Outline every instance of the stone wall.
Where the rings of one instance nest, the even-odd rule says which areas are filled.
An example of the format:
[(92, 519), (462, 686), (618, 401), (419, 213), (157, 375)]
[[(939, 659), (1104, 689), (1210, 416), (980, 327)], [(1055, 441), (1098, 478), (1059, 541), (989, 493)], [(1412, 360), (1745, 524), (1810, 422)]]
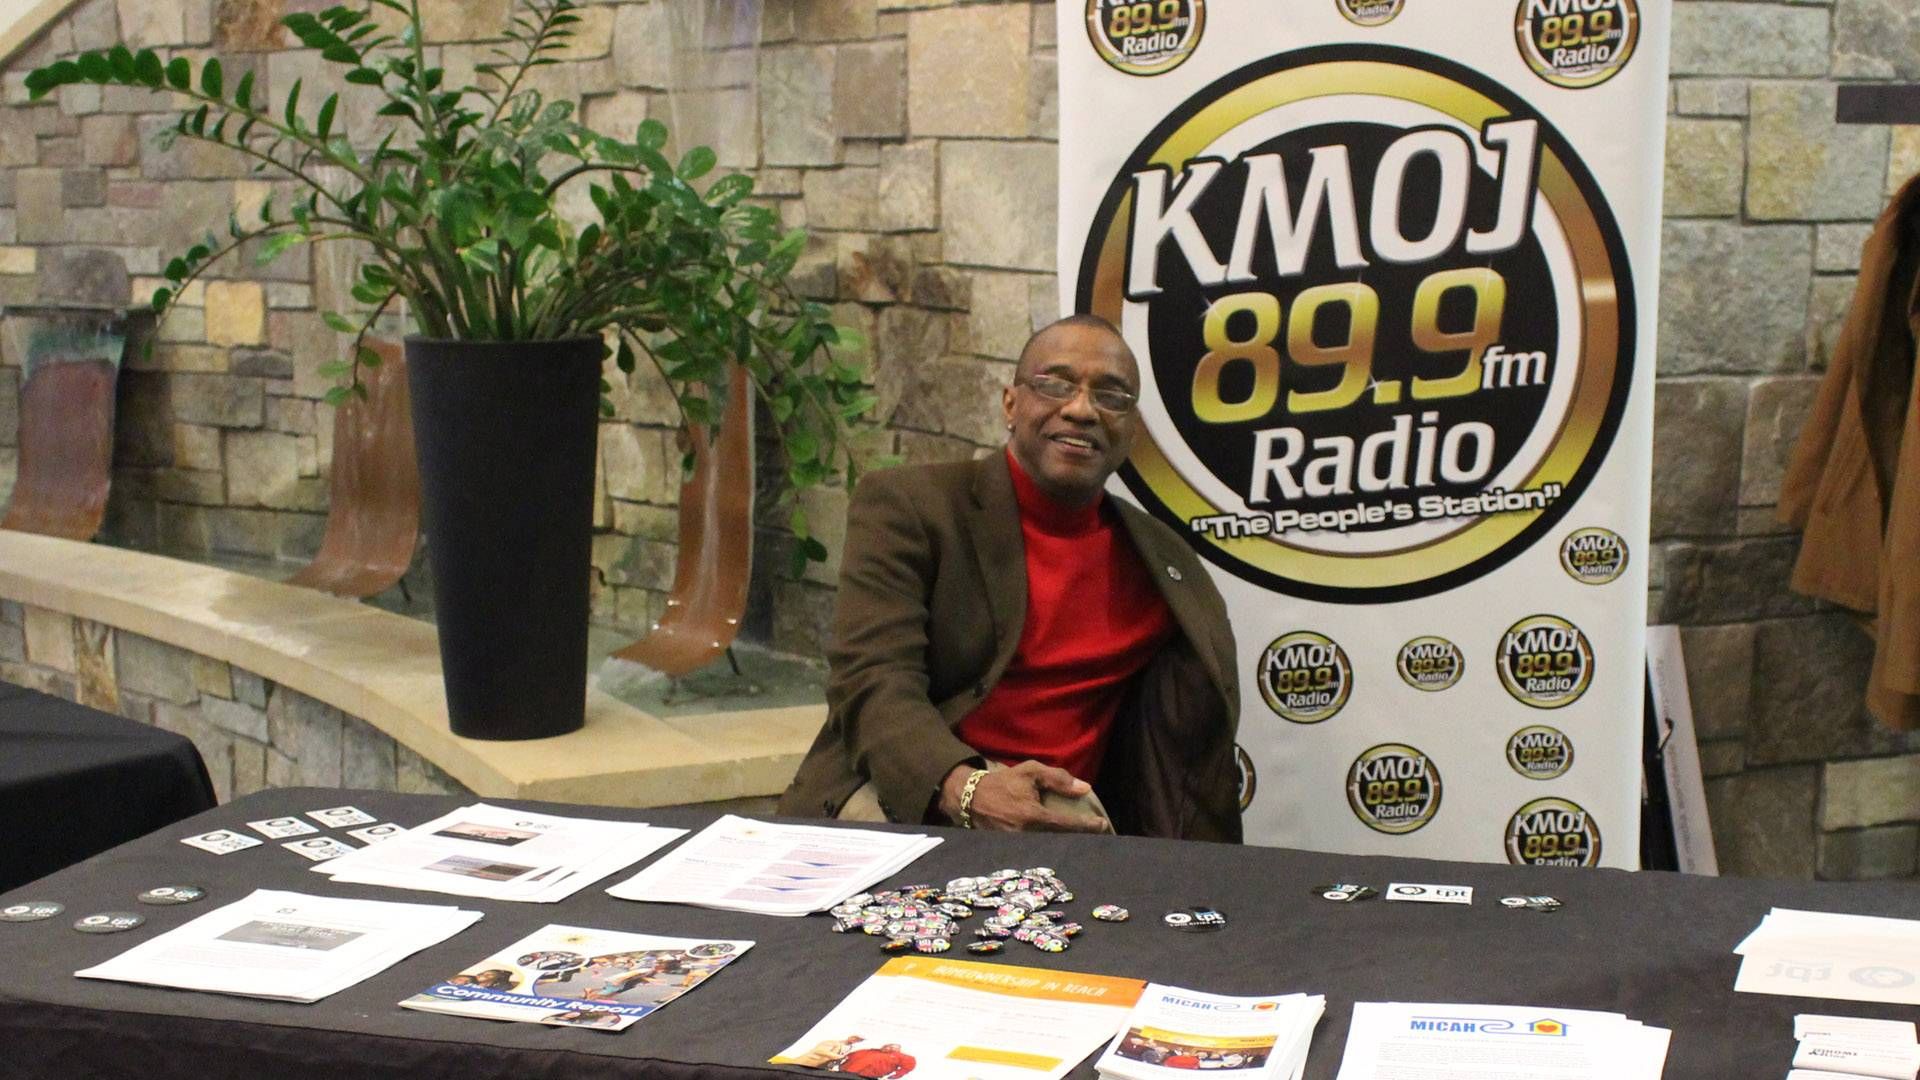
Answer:
[(1835, 124), (1836, 87), (1843, 82), (1920, 81), (1920, 10), (1904, 0), (1837, 0), (1793, 3), (1686, 0), (1676, 4), (1661, 293), (1653, 498), (1652, 621), (1681, 624), (1714, 829), (1726, 873), (1842, 879), (1913, 876), (1920, 847), (1920, 742), (1878, 729), (1861, 706), (1872, 646), (1848, 616), (1799, 597), (1786, 585), (1799, 539), (1777, 521), (1775, 506), (1785, 463), (1807, 414), (1855, 282), (1862, 245), (1887, 196), (1920, 169), (1920, 128)]
[(306, 785), (435, 794), (471, 794), (466, 787), (432, 764), (357, 717), (227, 663), (148, 638), (60, 612), (0, 600), (0, 680), (35, 689), (186, 736), (198, 747), (221, 802), (265, 788)]
[[(1683, 625), (1723, 864), (1731, 873), (1869, 878), (1914, 875), (1920, 844), (1920, 742), (1875, 730), (1859, 706), (1869, 647), (1847, 619), (1790, 594), (1785, 584), (1796, 541), (1773, 521), (1778, 481), (1850, 291), (1864, 232), (1894, 184), (1920, 169), (1920, 129), (1833, 125), (1837, 83), (1920, 78), (1920, 20), (1909, 0), (1679, 0), (1676, 13), (1654, 487), (1651, 618)], [(964, 456), (1000, 440), (992, 403), (1026, 334), (1054, 313), (1055, 15), (1051, 4), (884, 0), (732, 0), (730, 13), (757, 13), (759, 46), (715, 53), (715, 67), (758, 91), (720, 90), (718, 115), (759, 119), (712, 132), (727, 163), (753, 169), (787, 222), (813, 231), (802, 279), (873, 341), (882, 445), (910, 462)], [(210, 284), (170, 321), (154, 359), (129, 372), (112, 520), (116, 540), (161, 551), (301, 557), (318, 542), (331, 447), (317, 366), (339, 350), (315, 308), (340, 305), (344, 267), (323, 248)], [(4, 73), (8, 122), (0, 126), (0, 302), (44, 295), (144, 296), (165, 252), (232, 207), (256, 206), (269, 188), (204, 147), (159, 153), (142, 136), (166, 119), (147, 95), (67, 88), (58, 104), (25, 108), (21, 79), (33, 64), (117, 38), (237, 56), (270, 95), (319, 73), (312, 54), (286, 48), (272, 22), (282, 11), (331, 0), (86, 0)], [(615, 376), (619, 416), (603, 426), (596, 599), (600, 617), (637, 629), (659, 610), (673, 557), (671, 406), (654, 383)], [(668, 4), (660, 0), (592, 5), (568, 63), (547, 71), (554, 90), (583, 98), (588, 121), (622, 134), (647, 115), (671, 116)], [(832, 599), (830, 564), (798, 582), (760, 573), (753, 630), (779, 648), (816, 654)], [(484, 48), (472, 42), (498, 25), (504, 1), (424, 0), (435, 56), (458, 76)], [(827, 491), (813, 499), (817, 529), (834, 549), (844, 497)], [(783, 536), (762, 530), (766, 567), (784, 565)]]

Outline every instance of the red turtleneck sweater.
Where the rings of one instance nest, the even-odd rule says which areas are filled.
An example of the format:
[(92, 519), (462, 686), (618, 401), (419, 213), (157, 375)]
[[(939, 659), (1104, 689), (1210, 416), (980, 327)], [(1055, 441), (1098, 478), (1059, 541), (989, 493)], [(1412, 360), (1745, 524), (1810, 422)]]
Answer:
[(1009, 765), (1031, 758), (1063, 769), (1090, 783), (1096, 779), (1117, 709), (1131, 677), (1141, 670), (1174, 630), (1172, 615), (1113, 509), (1101, 497), (1085, 508), (1066, 507), (1040, 491), (1009, 452), (1007, 458), (1020, 511), (1027, 580), (1027, 607), (1020, 641), (1005, 673), (983, 702), (961, 721), (956, 734), (985, 757)]

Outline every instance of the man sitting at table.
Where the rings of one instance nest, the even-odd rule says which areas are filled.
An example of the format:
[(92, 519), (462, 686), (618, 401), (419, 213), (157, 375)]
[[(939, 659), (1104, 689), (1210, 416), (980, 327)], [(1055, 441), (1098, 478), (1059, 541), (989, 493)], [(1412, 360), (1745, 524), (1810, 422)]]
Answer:
[(874, 821), (941, 822), (999, 830), (1099, 831), (1237, 842), (1241, 836), (1234, 738), (1239, 707), (1234, 644), (1222, 599), (1188, 546), (1175, 532), (1125, 501), (1104, 498), (1105, 481), (1126, 459), (1138, 431), (1139, 372), (1130, 348), (1111, 325), (1094, 315), (1062, 318), (1030, 338), (1001, 401), (1009, 437), (1004, 452), (969, 461), (885, 470), (864, 476), (853, 495), (829, 652), (828, 719), (780, 804), (782, 814)]

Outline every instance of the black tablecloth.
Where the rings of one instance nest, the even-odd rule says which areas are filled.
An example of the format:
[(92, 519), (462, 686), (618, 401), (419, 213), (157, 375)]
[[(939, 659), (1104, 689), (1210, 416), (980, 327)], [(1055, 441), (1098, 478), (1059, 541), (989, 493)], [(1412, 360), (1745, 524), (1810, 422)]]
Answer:
[[(177, 843), (195, 832), (351, 802), (382, 819), (415, 825), (460, 804), (458, 799), (315, 789), (262, 791), (0, 898), (0, 904), (42, 898), (68, 905), (58, 920), (0, 924), (0, 1075), (40, 1077), (461, 1077), (753, 1080), (810, 1075), (765, 1064), (886, 960), (873, 937), (830, 934), (825, 918), (778, 918), (613, 900), (594, 886), (559, 904), (513, 904), (333, 883), (274, 842), (222, 857)], [(1666, 1078), (1740, 1080), (1784, 1077), (1793, 1053), (1792, 1017), (1797, 1011), (1913, 1019), (1915, 1008), (1732, 993), (1738, 959), (1730, 950), (1774, 906), (1920, 918), (1920, 891), (1909, 885), (1787, 883), (1614, 871), (1535, 869), (1102, 837), (1020, 836), (939, 830), (945, 842), (893, 880), (937, 882), (1005, 867), (1052, 866), (1077, 892), (1070, 914), (1114, 902), (1136, 913), (1128, 924), (1091, 923), (1069, 952), (1050, 956), (1017, 944), (988, 962), (1136, 977), (1226, 994), (1325, 993), (1329, 1009), (1314, 1039), (1307, 1076), (1324, 1080), (1336, 1074), (1354, 1001), (1501, 1003), (1618, 1011), (1674, 1032)], [(73, 973), (259, 887), (457, 905), (486, 912), (474, 928), (313, 1006), (294, 1005), (71, 978)], [(758, 946), (689, 995), (617, 1034), (402, 1011), (394, 1003), (549, 923), (684, 936), (751, 938)], [(1379, 902), (1339, 905), (1308, 895), (1313, 885), (1341, 881), (1464, 884), (1477, 888), (1472, 907)], [(1215, 935), (1179, 934), (1159, 924), (1164, 911), (1201, 902), (1223, 909), (1231, 923)], [(149, 918), (137, 931), (99, 937), (71, 930), (74, 916), (134, 908)], [(202, 884), (211, 897), (187, 907), (138, 907), (135, 893), (160, 884)], [(631, 811), (590, 808), (580, 814), (698, 828), (714, 815), (695, 810)], [(1542, 892), (1566, 901), (1554, 915), (1502, 909), (1498, 896)]]
[(15, 685), (0, 682), (0, 854), (0, 891), (8, 890), (214, 806), (217, 800), (204, 764), (193, 743), (185, 737)]

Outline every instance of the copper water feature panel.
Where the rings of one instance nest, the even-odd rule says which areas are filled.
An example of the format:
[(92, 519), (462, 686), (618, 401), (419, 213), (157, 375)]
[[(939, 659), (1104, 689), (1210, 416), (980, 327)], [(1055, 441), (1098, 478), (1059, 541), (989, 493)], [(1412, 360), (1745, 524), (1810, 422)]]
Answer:
[(379, 367), (361, 369), (368, 399), (350, 398), (334, 410), (334, 444), (329, 492), (329, 513), (324, 539), (313, 561), (289, 579), (290, 583), (353, 598), (363, 598), (384, 591), (400, 580), (411, 564), (417, 542), (420, 518), (420, 482), (416, 461), (404, 354), (396, 343), (369, 339), (368, 344), (382, 357)]
[(646, 636), (613, 654), (676, 678), (716, 661), (734, 641), (746, 608), (752, 556), (754, 474), (753, 393), (745, 368), (735, 364), (717, 438), (709, 442), (704, 427), (691, 425), (688, 434), (694, 453), (694, 470), (681, 489), (675, 574), (665, 613)]

